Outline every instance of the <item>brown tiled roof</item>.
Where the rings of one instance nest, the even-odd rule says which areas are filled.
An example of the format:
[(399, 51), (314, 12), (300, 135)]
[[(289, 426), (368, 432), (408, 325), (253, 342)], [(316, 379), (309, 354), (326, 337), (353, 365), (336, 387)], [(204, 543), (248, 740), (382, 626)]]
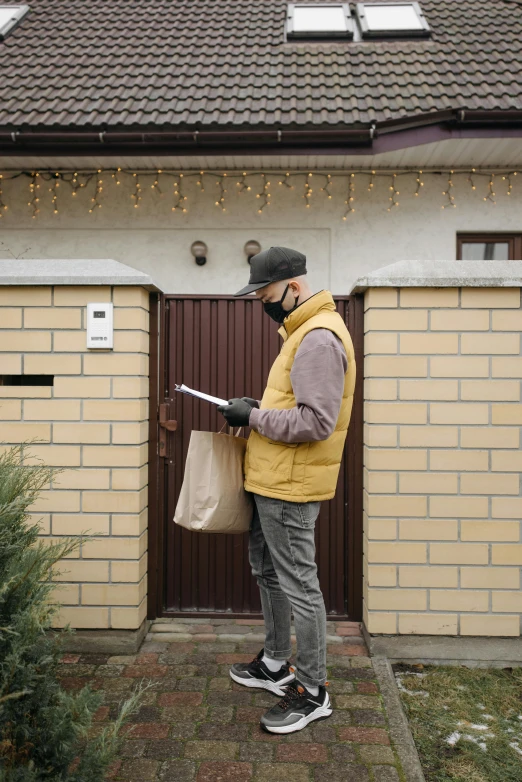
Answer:
[(432, 40), (322, 43), (283, 42), (287, 0), (46, 0), (29, 0), (31, 12), (0, 46), (0, 128), (95, 128), (264, 126), (289, 127), (364, 125), (374, 120), (379, 123), (447, 110), (522, 110), (522, 6), (512, 0), (420, 0), (433, 33)]

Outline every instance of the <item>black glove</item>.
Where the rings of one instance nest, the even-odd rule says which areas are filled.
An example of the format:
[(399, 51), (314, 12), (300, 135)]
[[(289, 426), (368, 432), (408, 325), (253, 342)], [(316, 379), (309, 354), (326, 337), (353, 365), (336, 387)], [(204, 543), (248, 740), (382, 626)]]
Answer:
[(252, 407), (259, 408), (259, 404), (257, 400), (250, 398), (246, 397), (242, 397), (241, 399), (246, 402)]
[(249, 402), (239, 398), (234, 398), (229, 401), (227, 406), (221, 405), (217, 407), (218, 412), (222, 413), (229, 425), (233, 427), (248, 426), (250, 414), (253, 407)]

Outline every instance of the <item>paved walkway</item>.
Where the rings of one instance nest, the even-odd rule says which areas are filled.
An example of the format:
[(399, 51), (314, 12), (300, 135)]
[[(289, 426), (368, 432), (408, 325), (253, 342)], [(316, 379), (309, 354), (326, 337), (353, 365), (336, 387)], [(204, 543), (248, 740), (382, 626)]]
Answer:
[(140, 680), (153, 682), (155, 687), (145, 693), (143, 705), (125, 727), (126, 736), (119, 759), (112, 768), (108, 779), (128, 782), (154, 780), (166, 782), (361, 782), (399, 782), (398, 761), (390, 745), (386, 718), (375, 675), (358, 624), (346, 622), (328, 622), (328, 673), (334, 712), (330, 718), (312, 724), (302, 731), (286, 736), (269, 735), (259, 728), (259, 717), (277, 701), (277, 697), (260, 690), (248, 690), (233, 682), (227, 673), (232, 662), (251, 660), (263, 645), (262, 623), (251, 620), (159, 620), (152, 627), (136, 656), (115, 656), (96, 654), (68, 654), (63, 657), (59, 672), (65, 689), (78, 689), (90, 681), (92, 688), (103, 692), (105, 702), (98, 711), (92, 733), (96, 733), (117, 714), (119, 704)]

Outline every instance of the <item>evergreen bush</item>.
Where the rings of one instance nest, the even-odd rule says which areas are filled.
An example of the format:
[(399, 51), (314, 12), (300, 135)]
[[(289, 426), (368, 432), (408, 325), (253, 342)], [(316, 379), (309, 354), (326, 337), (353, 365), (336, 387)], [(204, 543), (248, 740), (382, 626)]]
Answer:
[(38, 525), (30, 523), (28, 509), (43, 487), (60, 471), (41, 464), (34, 466), (23, 463), (24, 445), (6, 450), (0, 457), (0, 781), (5, 782), (38, 782), (45, 780), (72, 782), (102, 782), (121, 742), (119, 735), (121, 726), (138, 706), (144, 688), (140, 688), (122, 705), (118, 718), (93, 739), (87, 737), (93, 716), (104, 697), (87, 686), (75, 693), (62, 690), (57, 674), (65, 638), (73, 632), (69, 624), (61, 631), (51, 631), (53, 618), (59, 608), (49, 595), (58, 585), (52, 581), (57, 572), (54, 566), (90, 536), (66, 538), (56, 543), (47, 543), (39, 535)]

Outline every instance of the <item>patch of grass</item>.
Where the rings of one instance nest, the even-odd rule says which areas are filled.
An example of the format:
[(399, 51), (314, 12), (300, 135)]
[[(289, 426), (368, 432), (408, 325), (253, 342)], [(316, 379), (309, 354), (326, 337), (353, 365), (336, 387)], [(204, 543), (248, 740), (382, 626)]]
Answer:
[(462, 667), (441, 667), (393, 665), (403, 705), (407, 715), (427, 782), (522, 782), (522, 669), (470, 669)]

